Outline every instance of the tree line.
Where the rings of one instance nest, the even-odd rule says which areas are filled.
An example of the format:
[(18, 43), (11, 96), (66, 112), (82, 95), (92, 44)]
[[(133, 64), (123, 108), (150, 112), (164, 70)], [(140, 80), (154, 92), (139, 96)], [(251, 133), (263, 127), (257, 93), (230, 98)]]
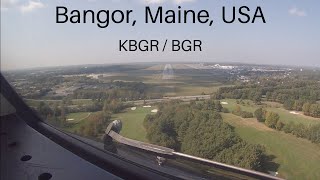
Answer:
[(265, 123), (265, 125), (273, 129), (274, 129), (295, 135), (296, 137), (303, 138), (307, 139), (314, 143), (320, 143), (320, 123), (315, 125), (307, 126), (303, 125), (302, 123), (296, 124), (292, 122), (292, 121), (288, 123), (284, 123), (279, 120), (280, 118), (279, 114), (275, 113), (276, 112), (267, 111), (263, 108), (259, 108), (254, 112), (255, 116), (259, 122)]
[(259, 79), (262, 80), (258, 83), (251, 83), (229, 87), (222, 87), (215, 93), (213, 95), (214, 98), (219, 99), (229, 98), (234, 99), (247, 99), (251, 100), (259, 105), (264, 97), (268, 101), (278, 102), (284, 105), (284, 109), (302, 111), (305, 115), (320, 118), (320, 104), (316, 102), (320, 99), (320, 82), (313, 80), (292, 80), (288, 81), (275, 79)]
[[(71, 125), (67, 121), (67, 114), (71, 113), (82, 112), (95, 112), (93, 117), (89, 116), (94, 119), (99, 119), (99, 117), (106, 120), (111, 118), (110, 114), (118, 113), (132, 105), (126, 104), (116, 99), (112, 99), (100, 100), (101, 101), (94, 100), (91, 105), (81, 106), (86, 108), (84, 109), (77, 107), (72, 107), (68, 106), (71, 100), (65, 99), (60, 102), (50, 103), (50, 105), (42, 100), (34, 110), (42, 117), (42, 119), (58, 127), (65, 128)], [(93, 123), (97, 123), (101, 125), (100, 121), (89, 121), (92, 122), (84, 125), (86, 127), (80, 127), (83, 129), (77, 133), (84, 134), (87, 136), (96, 135), (99, 131), (93, 130), (95, 131), (90, 130), (90, 132), (97, 132), (95, 133), (83, 133), (87, 131), (85, 129), (90, 126), (96, 126), (92, 124)]]
[(188, 154), (221, 162), (250, 169), (258, 170), (262, 170), (265, 158), (265, 150), (263, 146), (259, 145), (250, 144), (240, 138), (235, 132), (233, 127), (226, 123), (224, 123), (220, 113), (223, 109), (219, 101), (216, 101), (211, 99), (203, 102), (192, 102), (189, 104), (182, 103), (178, 101), (169, 102), (160, 104), (158, 113), (154, 115), (147, 115), (144, 121), (144, 125), (147, 131), (147, 138), (152, 143), (172, 148), (178, 151)]
[(302, 100), (298, 100), (288, 99), (284, 101), (283, 107), (288, 110), (302, 111), (304, 114), (305, 115), (317, 118), (320, 118), (320, 104), (316, 103), (311, 103), (307, 101), (308, 102), (306, 102)]
[(74, 91), (71, 97), (71, 98), (76, 99), (93, 99), (97, 100), (106, 99), (118, 99), (123, 101), (127, 101), (145, 99), (161, 98), (162, 97), (161, 93), (157, 93), (151, 92), (151, 85), (148, 85), (142, 82), (130, 82), (116, 81), (114, 82), (108, 83), (108, 88), (90, 89), (79, 89)]
[(253, 115), (253, 113), (245, 111), (243, 111), (239, 105), (236, 105), (235, 111), (234, 109), (232, 112), (232, 114), (239, 116), (243, 118), (251, 118), (255, 117)]
[(75, 134), (78, 134), (82, 136), (91, 138), (100, 139), (99, 137), (103, 134), (106, 128), (111, 121), (111, 114), (107, 112), (98, 112), (89, 116), (85, 123), (80, 126), (79, 129), (74, 131)]

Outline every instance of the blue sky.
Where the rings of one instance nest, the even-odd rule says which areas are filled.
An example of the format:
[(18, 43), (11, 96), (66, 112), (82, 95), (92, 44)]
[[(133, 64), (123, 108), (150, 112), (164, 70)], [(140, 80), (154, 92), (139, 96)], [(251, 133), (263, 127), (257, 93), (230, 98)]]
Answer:
[[(263, 0), (169, 0), (57, 0), (53, 1), (27, 0), (1, 0), (1, 69), (15, 69), (46, 66), (54, 66), (84, 64), (104, 64), (113, 63), (186, 61), (201, 62), (232, 62), (299, 65), (320, 66), (320, 0), (314, 0)], [(118, 25), (112, 24), (107, 28), (101, 29), (94, 24), (55, 24), (55, 7), (65, 5), (69, 10), (76, 9), (82, 10), (87, 9), (97, 10), (104, 9), (110, 10), (117, 9), (126, 10), (133, 9), (132, 19), (138, 20), (135, 27), (125, 24)], [(201, 24), (177, 24), (173, 25), (157, 24), (144, 24), (144, 9), (146, 5), (156, 7), (161, 5), (166, 9), (172, 9), (176, 10), (178, 5), (182, 6), (182, 9), (207, 10), (214, 21), (213, 27)], [(161, 40), (168, 39), (201, 39), (203, 43), (203, 52), (118, 52), (118, 44), (120, 39), (157, 39)], [(236, 23), (228, 24), (222, 23), (222, 5), (229, 9), (233, 6), (239, 7), (245, 5), (253, 11), (257, 6), (261, 6), (266, 19), (267, 23), (243, 24)]]

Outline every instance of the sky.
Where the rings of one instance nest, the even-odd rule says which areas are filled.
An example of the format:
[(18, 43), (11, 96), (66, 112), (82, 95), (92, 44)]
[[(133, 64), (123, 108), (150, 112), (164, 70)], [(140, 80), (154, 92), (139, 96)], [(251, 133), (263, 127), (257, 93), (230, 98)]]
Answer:
[[(1, 0), (1, 70), (18, 69), (38, 67), (90, 64), (128, 63), (141, 62), (228, 62), (313, 66), (320, 66), (320, 0), (314, 0), (263, 0), (148, 0), (50, 0)], [(133, 10), (132, 19), (137, 21), (135, 26), (124, 24), (110, 24), (108, 28), (102, 29), (91, 23), (83, 24), (56, 24), (56, 6), (66, 6), (70, 11), (75, 9), (80, 10), (92, 9), (97, 10)], [(212, 28), (205, 24), (144, 24), (144, 9), (147, 5), (154, 9), (162, 5), (165, 11), (171, 9), (176, 11), (179, 5), (182, 9), (198, 11), (203, 9), (208, 11), (214, 22)], [(198, 39), (202, 40), (203, 52), (119, 52), (119, 40), (127, 40), (125, 39), (146, 40), (156, 39), (162, 42), (166, 39), (173, 40)], [(249, 6), (252, 18), (257, 5), (261, 7), (267, 23), (261, 23), (259, 18), (255, 23), (242, 24), (237, 22), (228, 24), (222, 22), (222, 9), (224, 5), (228, 12), (227, 16), (231, 16), (231, 7)]]

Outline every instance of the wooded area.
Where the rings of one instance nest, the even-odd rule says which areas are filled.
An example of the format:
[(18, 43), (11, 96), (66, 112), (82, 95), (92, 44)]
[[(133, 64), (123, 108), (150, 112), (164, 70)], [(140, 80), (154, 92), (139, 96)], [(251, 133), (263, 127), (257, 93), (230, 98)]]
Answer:
[(215, 101), (211, 99), (203, 102), (192, 102), (189, 104), (184, 104), (177, 101), (159, 105), (159, 112), (154, 115), (149, 115), (145, 118), (144, 125), (147, 130), (147, 137), (151, 143), (173, 148), (184, 153), (222, 162), (242, 167), (257, 170), (263, 170), (264, 161), (266, 160), (264, 147), (260, 145), (249, 144), (243, 140), (234, 132), (233, 127), (223, 122), (221, 115), (219, 113), (222, 109), (219, 101)]

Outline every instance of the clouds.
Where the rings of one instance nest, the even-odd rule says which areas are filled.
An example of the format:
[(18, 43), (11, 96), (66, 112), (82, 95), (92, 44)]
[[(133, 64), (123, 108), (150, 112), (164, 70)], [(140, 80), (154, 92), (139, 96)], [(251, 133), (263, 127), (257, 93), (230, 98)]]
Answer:
[(15, 7), (15, 6), (17, 2), (16, 0), (1, 0), (1, 10), (8, 10), (10, 8)]
[(167, 2), (171, 2), (175, 4), (181, 4), (190, 2), (194, 2), (197, 0), (143, 0), (141, 1), (145, 4), (161, 4)]
[(165, 0), (143, 0), (143, 3), (146, 4), (160, 4), (165, 2)]
[[(141, 3), (146, 5), (159, 4), (157, 5), (165, 3), (167, 3), (180, 4), (194, 2), (197, 0), (134, 0), (133, 2)], [(112, 0), (112, 2), (118, 2), (116, 3), (126, 2), (123, 0)], [(95, 2), (98, 0), (85, 0), (88, 2)]]
[(42, 2), (38, 1), (30, 1), (26, 4), (21, 6), (20, 9), (22, 13), (27, 13), (32, 11), (38, 9), (44, 8), (45, 6)]
[(180, 4), (190, 2), (194, 2), (197, 0), (173, 0), (176, 4)]
[[(40, 9), (46, 7), (46, 5), (40, 0), (1, 0), (1, 11), (6, 11), (12, 9), (16, 9), (20, 11), (22, 13), (29, 13), (38, 9)], [(158, 4), (169, 3), (180, 5), (185, 3), (189, 3), (197, 1), (195, 0), (136, 0), (134, 1), (142, 3), (141, 2), (146, 5)], [(97, 2), (97, 0), (85, 0), (90, 3), (94, 2)], [(111, 0), (114, 2), (124, 2), (121, 0)]]
[(4, 11), (11, 9), (17, 9), (21, 12), (24, 13), (28, 13), (33, 11), (37, 9), (40, 9), (45, 7), (45, 4), (38, 0), (5, 0), (1, 0), (1, 10)]
[(289, 14), (293, 16), (303, 17), (307, 16), (306, 12), (303, 10), (299, 9), (295, 7), (294, 7), (290, 9), (289, 10)]

